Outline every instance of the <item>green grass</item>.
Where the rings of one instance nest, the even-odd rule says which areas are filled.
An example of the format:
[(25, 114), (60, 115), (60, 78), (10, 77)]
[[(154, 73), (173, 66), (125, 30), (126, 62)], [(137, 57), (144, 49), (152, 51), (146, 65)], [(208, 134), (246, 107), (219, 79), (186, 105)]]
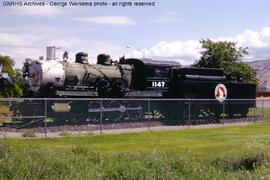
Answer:
[(52, 148), (71, 148), (75, 146), (81, 146), (90, 148), (93, 150), (108, 153), (134, 153), (139, 151), (148, 152), (159, 151), (157, 152), (173, 151), (181, 153), (186, 152), (196, 155), (206, 155), (210, 153), (213, 154), (223, 152), (233, 153), (241, 151), (242, 146), (255, 141), (259, 143), (264, 143), (267, 148), (270, 148), (270, 123), (265, 124), (258, 124), (246, 126), (226, 127), (222, 128), (204, 129), (197, 129), (173, 131), (169, 131), (138, 133), (111, 135), (76, 137), (50, 138), (46, 139), (14, 139), (10, 140), (11, 144), (17, 147), (23, 147), (29, 145)]
[(14, 149), (6, 142), (0, 142), (0, 178), (3, 179), (229, 179), (266, 179), (270, 178), (269, 173), (269, 153), (260, 150), (252, 151), (246, 151), (238, 156), (207, 156), (207, 158), (192, 158), (186, 154), (170, 153), (141, 153), (129, 154), (125, 153), (117, 155), (99, 153), (85, 147), (77, 146), (70, 149), (52, 150), (54, 149), (39, 147), (29, 147), (21, 149)]
[(266, 123), (247, 126), (217, 128), (211, 129), (199, 129), (126, 134), (93, 136), (52, 138), (44, 139), (14, 139), (4, 138), (0, 143), (0, 178), (3, 179), (264, 179), (270, 179), (270, 124)]

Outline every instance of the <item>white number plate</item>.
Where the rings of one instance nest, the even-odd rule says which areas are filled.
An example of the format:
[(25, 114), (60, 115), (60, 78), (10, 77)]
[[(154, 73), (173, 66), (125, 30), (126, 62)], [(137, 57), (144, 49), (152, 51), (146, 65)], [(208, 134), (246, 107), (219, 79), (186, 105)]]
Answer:
[(152, 87), (165, 87), (165, 82), (163, 81), (153, 81), (152, 83)]

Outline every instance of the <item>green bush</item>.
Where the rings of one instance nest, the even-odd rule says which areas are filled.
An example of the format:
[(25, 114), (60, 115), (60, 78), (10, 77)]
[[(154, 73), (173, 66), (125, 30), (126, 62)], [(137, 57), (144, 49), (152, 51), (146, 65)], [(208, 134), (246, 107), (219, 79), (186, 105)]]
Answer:
[(265, 165), (269, 157), (265, 154), (258, 152), (258, 153), (242, 155), (239, 157), (240, 156), (224, 157), (220, 157), (216, 158), (213, 162), (213, 166), (221, 168), (225, 171), (234, 171), (241, 170), (252, 171), (256, 169), (258, 167)]

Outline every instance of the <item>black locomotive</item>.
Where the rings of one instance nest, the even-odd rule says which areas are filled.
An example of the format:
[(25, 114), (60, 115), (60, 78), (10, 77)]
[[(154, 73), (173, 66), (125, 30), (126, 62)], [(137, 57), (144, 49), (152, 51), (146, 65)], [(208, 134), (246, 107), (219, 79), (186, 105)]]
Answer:
[[(92, 98), (96, 97), (111, 98), (123, 98), (127, 100), (121, 100), (121, 99), (109, 101), (101, 105), (99, 101), (88, 99), (90, 101), (74, 101), (62, 99), (48, 103), (48, 115), (59, 121), (70, 118), (82, 121), (99, 119), (99, 111), (107, 112), (109, 119), (116, 114), (122, 114), (127, 111), (128, 119), (134, 119), (143, 118), (143, 112), (144, 106), (137, 103), (130, 103), (127, 99), (134, 98), (168, 99), (165, 101), (153, 101), (152, 106), (153, 110), (157, 109), (166, 117), (172, 120), (183, 119), (186, 106), (185, 101), (170, 101), (170, 99), (210, 99), (202, 106), (198, 106), (192, 108), (192, 113), (199, 117), (203, 114), (211, 114), (216, 117), (220, 116), (224, 110), (222, 106), (225, 99), (233, 99), (233, 101), (228, 101), (226, 105), (226, 114), (230, 116), (237, 114), (246, 116), (250, 108), (255, 106), (256, 90), (255, 84), (245, 82), (241, 80), (225, 74), (222, 69), (183, 67), (178, 62), (169, 61), (151, 60), (153, 59), (120, 58), (119, 62), (113, 62), (108, 55), (103, 54), (98, 56), (97, 60), (97, 64), (88, 64), (88, 53), (78, 53), (76, 56), (76, 63), (68, 63), (64, 57), (64, 61), (57, 61), (53, 58), (35, 61), (27, 60), (23, 69), (23, 72), (27, 83), (33, 93), (34, 97), (56, 97), (64, 98), (79, 97)], [(35, 110), (28, 108), (26, 104), (20, 104), (25, 107), (16, 109), (27, 109), (19, 113), (23, 115), (33, 115)], [(44, 104), (38, 102), (36, 107), (40, 106), (41, 112)], [(251, 100), (241, 104), (243, 99)], [(176, 114), (183, 114), (179, 117), (173, 116)]]

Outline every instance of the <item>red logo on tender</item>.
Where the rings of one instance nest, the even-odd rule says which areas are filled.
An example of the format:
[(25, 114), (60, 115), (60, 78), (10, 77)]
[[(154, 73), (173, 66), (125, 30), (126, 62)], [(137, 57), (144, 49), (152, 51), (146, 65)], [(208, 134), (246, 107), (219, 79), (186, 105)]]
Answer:
[(219, 101), (221, 102), (226, 99), (227, 95), (227, 90), (225, 85), (223, 84), (218, 84), (215, 89), (215, 98)]
[(219, 97), (225, 97), (226, 96), (226, 92), (224, 88), (223, 87), (219, 87), (217, 91), (217, 92), (216, 96)]

